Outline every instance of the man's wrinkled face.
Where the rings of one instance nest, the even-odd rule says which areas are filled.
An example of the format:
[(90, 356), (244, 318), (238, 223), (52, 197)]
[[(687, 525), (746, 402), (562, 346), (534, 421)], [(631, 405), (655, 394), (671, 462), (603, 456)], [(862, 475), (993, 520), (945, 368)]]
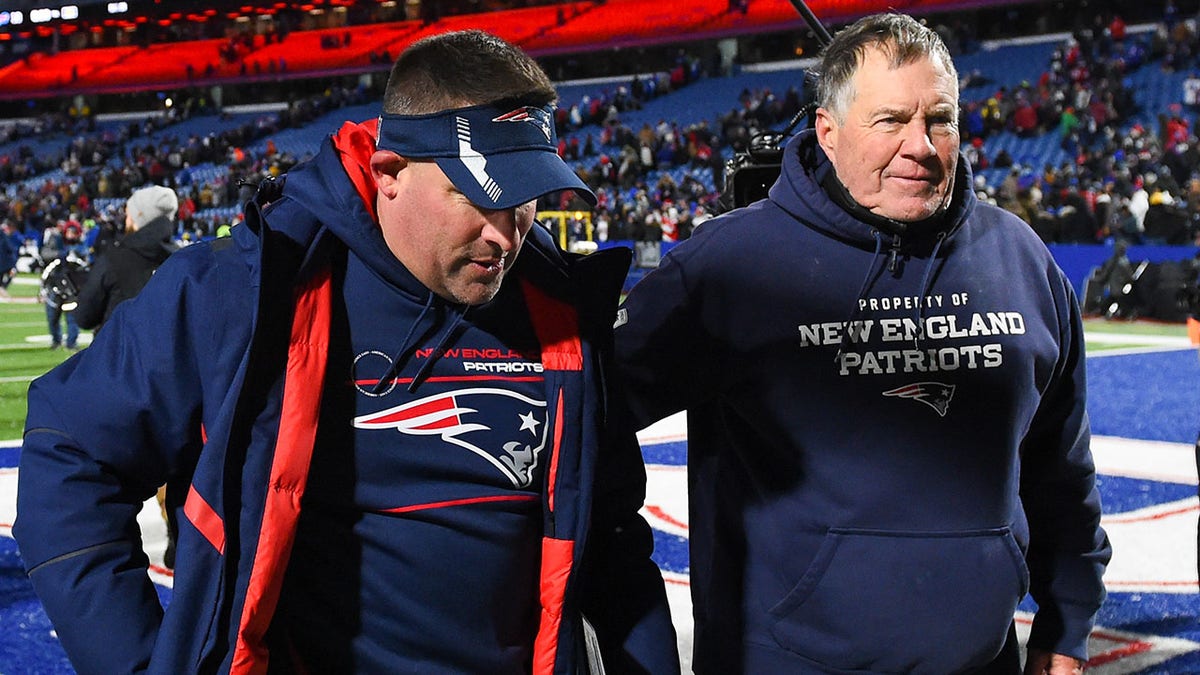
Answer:
[(469, 305), (484, 304), (495, 296), (506, 273), (511, 267), (534, 220), (535, 201), (505, 210), (486, 210), (475, 205), (460, 192), (434, 161), (404, 160), (393, 153), (380, 151), (372, 161), (372, 167), (382, 169), (375, 173), (379, 191), (378, 205), (380, 226), (389, 248), (414, 276), (437, 295), (454, 302)]
[(960, 143), (957, 114), (958, 85), (954, 76), (938, 60), (924, 58), (892, 68), (888, 55), (879, 48), (869, 48), (852, 80), (852, 95), (842, 120), (825, 108), (818, 109), (816, 126), (818, 141), (834, 165), (837, 175), (855, 201), (873, 213), (905, 223), (925, 219), (945, 208), (950, 202)]

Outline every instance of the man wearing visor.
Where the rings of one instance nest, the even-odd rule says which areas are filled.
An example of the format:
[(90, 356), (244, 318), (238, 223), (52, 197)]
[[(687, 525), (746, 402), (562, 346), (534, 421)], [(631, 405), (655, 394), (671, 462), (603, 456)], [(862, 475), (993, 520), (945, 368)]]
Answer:
[[(342, 126), (311, 161), (262, 186), (231, 237), (189, 247), (169, 259), (137, 298), (121, 305), (91, 346), (31, 385), (14, 533), (33, 584), (78, 672), (367, 673), (678, 673), (675, 638), (649, 529), (639, 515), (646, 479), (636, 440), (607, 419), (611, 394), (604, 381), (618, 294), (630, 261), (627, 250), (577, 257), (558, 250), (548, 232), (534, 222), (536, 199), (569, 188), (594, 204), (594, 196), (557, 155), (552, 116), (555, 90), (541, 69), (518, 49), (484, 32), (466, 31), (429, 37), (408, 47), (392, 69), (379, 120)], [(136, 518), (145, 500), (165, 481), (182, 502), (174, 588), (165, 615), (151, 583)], [(64, 417), (57, 402), (87, 398), (93, 405)]]

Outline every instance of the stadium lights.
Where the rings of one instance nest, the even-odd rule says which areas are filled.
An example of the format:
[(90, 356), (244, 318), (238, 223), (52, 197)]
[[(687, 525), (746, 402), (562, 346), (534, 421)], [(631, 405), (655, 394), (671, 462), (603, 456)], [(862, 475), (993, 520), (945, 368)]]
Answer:
[(43, 23), (59, 19), (66, 20), (73, 20), (79, 17), (78, 7), (74, 5), (68, 5), (58, 8), (37, 8), (29, 11), (29, 20), (33, 23)]

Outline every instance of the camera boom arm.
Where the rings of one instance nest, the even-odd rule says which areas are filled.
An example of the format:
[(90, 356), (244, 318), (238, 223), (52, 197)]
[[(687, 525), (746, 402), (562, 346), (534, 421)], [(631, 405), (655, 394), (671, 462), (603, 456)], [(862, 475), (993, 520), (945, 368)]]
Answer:
[[(767, 131), (757, 134), (751, 139), (747, 150), (736, 154), (733, 158), (726, 162), (724, 172), (725, 181), (718, 203), (721, 210), (741, 207), (766, 196), (768, 190), (778, 177), (781, 170), (783, 145), (800, 121), (812, 114), (816, 107), (815, 100), (802, 107), (782, 132)], [(832, 40), (832, 36), (815, 15), (804, 0), (789, 0), (816, 35), (819, 45), (823, 48)], [(805, 77), (806, 86), (810, 86), (812, 78)]]

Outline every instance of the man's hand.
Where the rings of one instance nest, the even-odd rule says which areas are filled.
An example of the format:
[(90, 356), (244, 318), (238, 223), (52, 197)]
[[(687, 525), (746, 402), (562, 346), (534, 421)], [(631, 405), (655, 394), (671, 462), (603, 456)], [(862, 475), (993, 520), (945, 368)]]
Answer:
[(1024, 675), (1081, 675), (1084, 671), (1084, 662), (1072, 657), (1031, 648), (1028, 652), (1026, 664), (1024, 670)]

